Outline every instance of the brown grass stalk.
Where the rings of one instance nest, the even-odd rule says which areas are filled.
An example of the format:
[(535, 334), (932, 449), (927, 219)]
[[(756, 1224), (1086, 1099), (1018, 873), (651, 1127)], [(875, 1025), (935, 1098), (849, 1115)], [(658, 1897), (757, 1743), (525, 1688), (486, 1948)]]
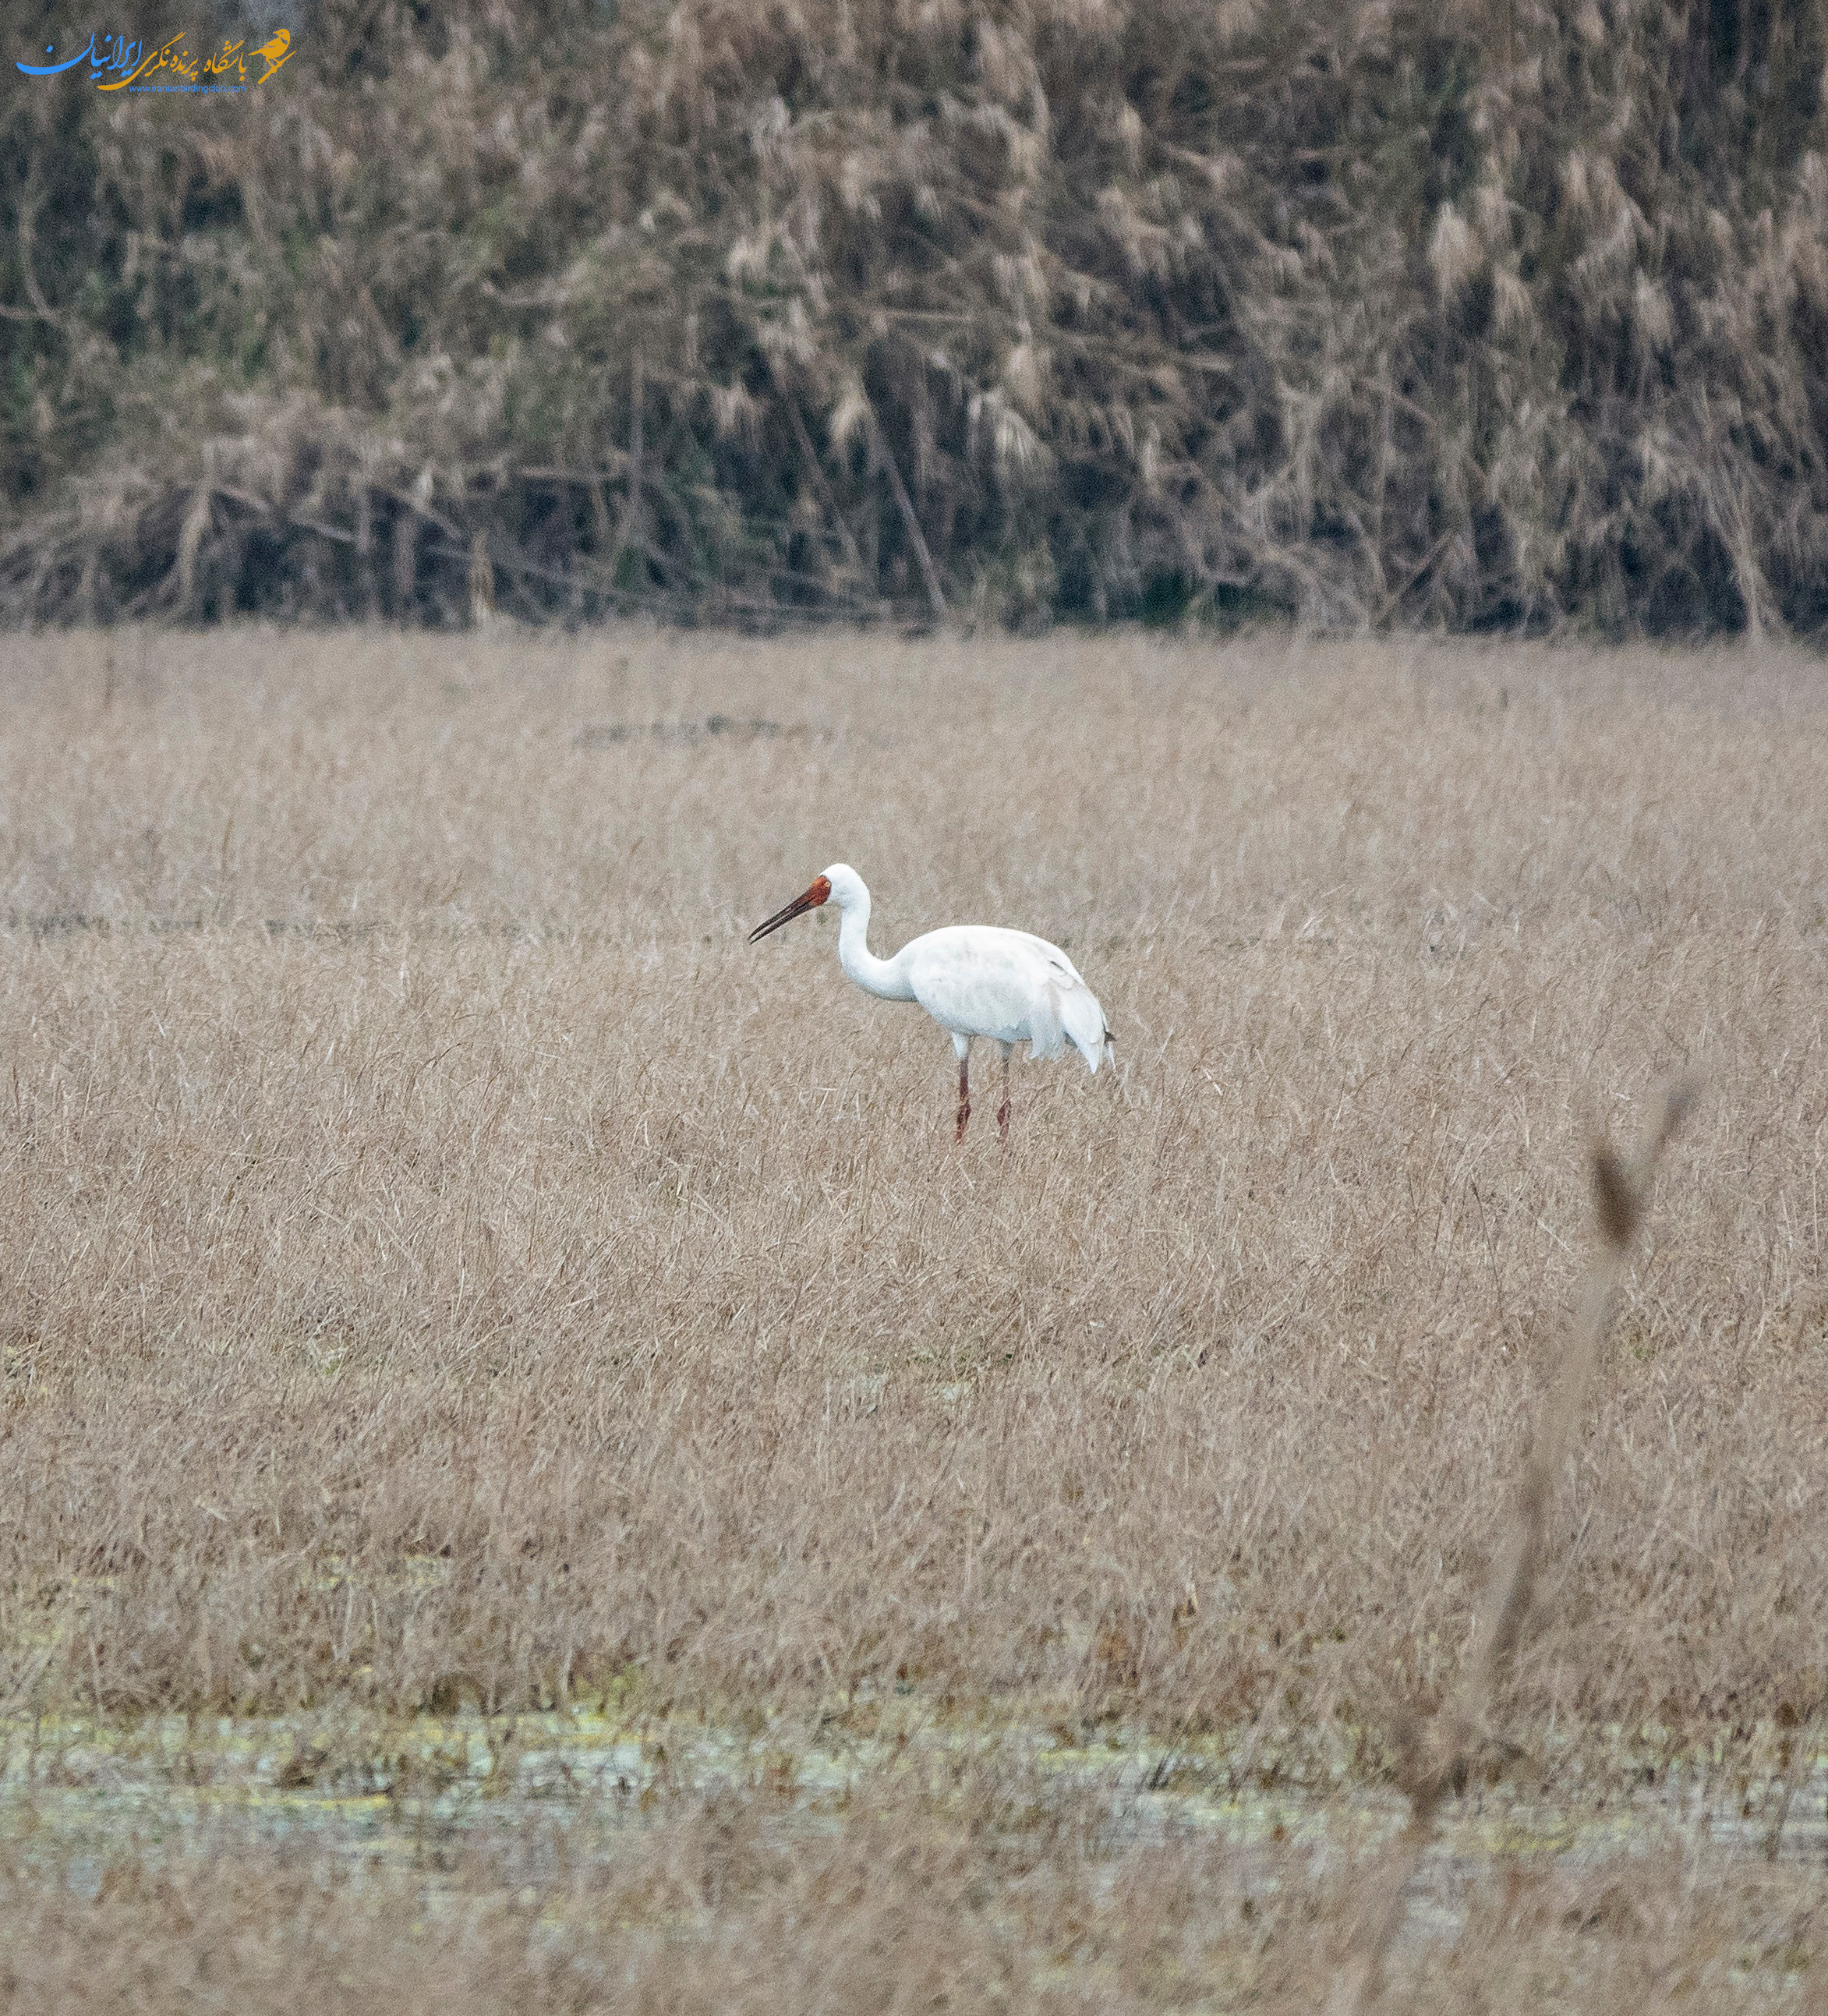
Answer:
[(1548, 1539), (1556, 1484), (1572, 1453), (1635, 1234), (1643, 1219), (1657, 1161), (1700, 1089), (1697, 1078), (1682, 1078), (1660, 1092), (1628, 1159), (1602, 1142), (1591, 1159), (1598, 1239), (1561, 1361), (1534, 1426), (1464, 1676), (1452, 1708), (1426, 1730), (1407, 1735), (1398, 1779), (1410, 1805), (1410, 1819), (1390, 1861), (1386, 1901), (1371, 1917), (1372, 1934), (1359, 1970), (1348, 1970), (1335, 1986), (1335, 2004), (1366, 2016), (1383, 1998), (1387, 1960), (1404, 1921), (1414, 1876), (1435, 1836), (1442, 1802), (1463, 1788), (1480, 1749), (1491, 1740), (1490, 1711), (1513, 1661), (1531, 1608)]

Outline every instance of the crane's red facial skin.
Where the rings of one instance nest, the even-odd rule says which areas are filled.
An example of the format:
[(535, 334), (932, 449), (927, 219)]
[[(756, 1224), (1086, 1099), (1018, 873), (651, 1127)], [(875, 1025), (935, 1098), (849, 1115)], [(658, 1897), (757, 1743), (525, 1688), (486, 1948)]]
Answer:
[(825, 903), (832, 892), (829, 880), (822, 875), (815, 880), (805, 892), (754, 929), (749, 935), (749, 943), (754, 944), (804, 913)]

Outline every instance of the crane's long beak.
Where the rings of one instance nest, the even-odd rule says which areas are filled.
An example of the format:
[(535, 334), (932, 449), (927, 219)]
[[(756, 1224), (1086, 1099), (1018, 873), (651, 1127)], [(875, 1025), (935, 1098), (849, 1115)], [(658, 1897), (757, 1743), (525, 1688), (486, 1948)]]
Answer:
[(804, 893), (758, 926), (749, 935), (749, 942), (753, 945), (811, 909), (821, 905), (830, 894), (830, 884), (822, 876)]

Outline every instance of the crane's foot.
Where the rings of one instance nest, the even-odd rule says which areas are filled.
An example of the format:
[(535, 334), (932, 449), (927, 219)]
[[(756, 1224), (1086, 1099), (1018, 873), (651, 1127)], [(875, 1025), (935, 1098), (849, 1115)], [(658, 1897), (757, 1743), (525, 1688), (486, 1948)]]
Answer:
[(956, 1117), (955, 1143), (963, 1142), (971, 1110), (968, 1082), (968, 1070), (966, 1065), (961, 1062), (959, 1078), (959, 1097)]

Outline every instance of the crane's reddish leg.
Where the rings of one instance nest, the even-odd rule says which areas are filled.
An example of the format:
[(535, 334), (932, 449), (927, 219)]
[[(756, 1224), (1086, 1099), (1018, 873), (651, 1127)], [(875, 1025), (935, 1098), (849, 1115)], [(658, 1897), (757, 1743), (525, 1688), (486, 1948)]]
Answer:
[(1012, 1111), (1009, 1054), (1006, 1052), (1002, 1062), (1003, 1085), (1002, 1098), (997, 1114), (1000, 1141), (1006, 1146)]
[(971, 1110), (968, 1082), (968, 1060), (961, 1057), (959, 1066), (959, 1094), (956, 1120), (955, 1142), (962, 1143)]

